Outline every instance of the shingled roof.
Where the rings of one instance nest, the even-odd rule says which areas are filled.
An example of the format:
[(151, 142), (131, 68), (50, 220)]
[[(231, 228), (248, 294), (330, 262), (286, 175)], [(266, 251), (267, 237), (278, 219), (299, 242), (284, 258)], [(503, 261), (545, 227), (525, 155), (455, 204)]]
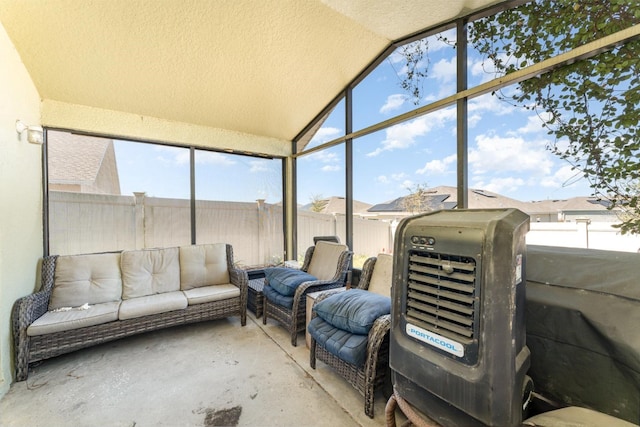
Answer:
[[(525, 202), (507, 197), (496, 193), (480, 189), (468, 189), (468, 208), (475, 209), (516, 208), (538, 219), (543, 218), (550, 220), (562, 217), (562, 214), (593, 212), (599, 212), (603, 214), (608, 210), (609, 202), (593, 197), (576, 197), (568, 199), (535, 201), (531, 202)], [(445, 209), (453, 209), (458, 207), (457, 198), (457, 188), (450, 186), (439, 186), (426, 190), (424, 205), (430, 210)], [(367, 212), (373, 216), (387, 217), (392, 216), (398, 217), (412, 214), (404, 209), (404, 200), (409, 196), (405, 196), (372, 206)]]
[(113, 140), (109, 139), (72, 134), (67, 132), (49, 131), (47, 135), (48, 176), (50, 190), (105, 194), (120, 194), (120, 187)]
[[(325, 204), (320, 213), (342, 214), (346, 214), (346, 206), (344, 197), (333, 196), (322, 200)], [(353, 199), (353, 210), (354, 214), (366, 213), (372, 205), (367, 203), (361, 202)], [(312, 204), (310, 203), (300, 207), (300, 209), (305, 210), (311, 210)]]
[[(528, 207), (528, 203), (506, 197), (499, 194), (484, 190), (478, 189), (468, 189), (468, 200), (469, 208), (476, 209), (497, 208), (514, 207), (524, 211)], [(432, 209), (452, 209), (458, 207), (457, 198), (457, 188), (450, 186), (438, 186), (426, 190), (425, 201), (425, 205)], [(409, 196), (405, 196), (373, 206), (367, 211), (371, 213), (383, 212), (390, 213), (406, 213), (404, 206), (404, 200)]]

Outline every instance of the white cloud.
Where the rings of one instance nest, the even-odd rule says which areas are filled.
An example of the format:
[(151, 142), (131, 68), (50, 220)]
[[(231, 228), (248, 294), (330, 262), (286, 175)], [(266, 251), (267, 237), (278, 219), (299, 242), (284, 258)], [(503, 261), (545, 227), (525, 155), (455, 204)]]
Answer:
[(577, 170), (573, 169), (571, 165), (565, 165), (556, 170), (552, 175), (545, 177), (538, 182), (540, 186), (551, 188), (561, 188), (571, 186), (582, 180), (583, 173)]
[(388, 184), (392, 182), (397, 182), (405, 180), (409, 177), (408, 176), (405, 172), (401, 172), (399, 173), (391, 174), (390, 176), (384, 175), (379, 175), (376, 179), (377, 182), (384, 184)]
[(441, 160), (437, 159), (433, 160), (426, 163), (424, 167), (416, 171), (417, 174), (438, 175), (450, 172), (449, 165), (455, 165), (457, 157), (456, 155), (451, 155)]
[(407, 180), (409, 179), (405, 180), (404, 180), (401, 185), (403, 189), (407, 190), (413, 188), (415, 184), (412, 180)]
[[(496, 68), (495, 63), (492, 59), (488, 58), (476, 58), (471, 64), (470, 68), (472, 76), (481, 76), (481, 83), (487, 82), (504, 74), (502, 73), (496, 74)], [(509, 61), (509, 58), (503, 53), (497, 56), (504, 62)]]
[(399, 109), (408, 99), (408, 96), (404, 94), (393, 94), (388, 96), (386, 101), (384, 105), (380, 108), (379, 112), (383, 114)]
[(431, 66), (429, 73), (429, 77), (433, 78), (443, 83), (448, 83), (456, 80), (456, 59), (455, 57), (450, 60), (442, 59), (436, 63)]
[(489, 94), (484, 95), (469, 101), (468, 106), (468, 112), (479, 114), (485, 112), (490, 112), (497, 115), (505, 115), (514, 113), (517, 110), (511, 105), (506, 102), (501, 100), (496, 96)]
[(337, 153), (326, 150), (322, 150), (300, 157), (300, 158), (306, 161), (309, 161), (325, 163), (336, 163), (340, 161), (340, 159)]
[(529, 173), (538, 176), (544, 176), (550, 174), (553, 163), (548, 152), (545, 149), (545, 141), (527, 141), (518, 137), (507, 137), (480, 135), (476, 139), (476, 147), (469, 150), (469, 161), (470, 169), (476, 175), (488, 173), (510, 172)]
[(498, 177), (496, 178), (492, 178), (487, 182), (480, 180), (475, 181), (473, 186), (485, 190), (500, 194), (510, 193), (514, 193), (524, 185), (525, 185), (525, 181), (523, 179), (514, 177)]
[(324, 164), (320, 169), (321, 171), (326, 172), (332, 172), (341, 170), (341, 158), (337, 153), (326, 150), (315, 152), (306, 156), (300, 157), (306, 161), (311, 161), (311, 162)]
[(455, 120), (456, 114), (456, 110), (452, 108), (439, 110), (431, 114), (417, 118), (408, 122), (398, 124), (385, 130), (386, 136), (377, 149), (367, 154), (367, 156), (375, 156), (385, 151), (392, 151), (398, 149), (405, 149), (415, 144), (416, 138), (423, 136), (435, 128), (440, 128), (445, 126), (448, 121)]
[(310, 141), (310, 145), (315, 145), (325, 143), (343, 134), (342, 133), (341, 129), (333, 127), (321, 127), (316, 133)]
[(516, 135), (521, 134), (542, 133), (546, 134), (547, 130), (543, 126), (544, 120), (548, 120), (544, 117), (548, 117), (550, 116), (547, 112), (539, 116), (535, 115), (529, 116), (527, 120), (527, 124), (516, 131), (510, 134)]
[(248, 163), (250, 164), (249, 173), (255, 173), (266, 172), (270, 171), (268, 164), (261, 160), (253, 160)]

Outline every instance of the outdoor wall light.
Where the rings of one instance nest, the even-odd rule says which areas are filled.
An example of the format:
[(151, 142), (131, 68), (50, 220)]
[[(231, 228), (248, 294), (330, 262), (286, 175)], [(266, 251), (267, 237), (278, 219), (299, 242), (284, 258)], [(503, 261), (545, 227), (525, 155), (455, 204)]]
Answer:
[(40, 126), (28, 126), (24, 124), (21, 120), (16, 120), (16, 130), (19, 135), (22, 135), (26, 130), (27, 134), (27, 142), (34, 144), (43, 144), (43, 128)]

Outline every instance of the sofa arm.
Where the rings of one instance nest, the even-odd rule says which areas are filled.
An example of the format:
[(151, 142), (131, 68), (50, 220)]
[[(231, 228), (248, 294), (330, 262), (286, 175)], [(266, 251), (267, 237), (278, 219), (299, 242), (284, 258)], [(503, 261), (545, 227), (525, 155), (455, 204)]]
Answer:
[[(384, 340), (389, 334), (391, 323), (391, 314), (386, 314), (379, 317), (375, 320), (373, 325), (370, 330), (368, 335), (367, 354), (376, 355), (379, 353), (380, 348), (383, 344)], [(377, 360), (377, 356), (375, 357)]]
[(248, 297), (248, 274), (246, 270), (239, 269), (235, 268), (230, 268), (229, 273), (230, 283), (236, 286), (240, 289), (241, 325), (244, 326), (246, 325), (246, 312)]
[(388, 365), (389, 338), (391, 322), (391, 314), (378, 317), (375, 321), (368, 335), (367, 350), (367, 355), (364, 368), (366, 377), (370, 379), (373, 385), (374, 380), (379, 374), (377, 370), (381, 361), (384, 366)]
[(16, 381), (22, 381), (26, 379), (28, 374), (29, 354), (29, 338), (27, 334), (27, 328), (37, 319), (44, 314), (47, 310), (51, 293), (51, 289), (45, 291), (41, 291), (18, 299), (14, 304), (12, 311), (11, 319), (14, 344), (15, 363)]

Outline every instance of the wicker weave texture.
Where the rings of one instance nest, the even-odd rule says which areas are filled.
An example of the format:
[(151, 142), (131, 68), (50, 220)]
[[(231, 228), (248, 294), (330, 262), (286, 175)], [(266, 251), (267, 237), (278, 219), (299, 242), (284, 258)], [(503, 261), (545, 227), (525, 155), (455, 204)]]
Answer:
[(375, 394), (379, 387), (383, 385), (388, 374), (390, 314), (377, 319), (369, 334), (366, 359), (363, 367), (358, 367), (347, 362), (334, 355), (321, 346), (312, 338), (310, 352), (310, 366), (315, 369), (315, 359), (320, 360), (329, 366), (339, 375), (344, 378), (357, 390), (364, 396), (364, 411), (368, 417), (374, 418), (374, 402)]
[(255, 314), (256, 318), (260, 318), (262, 316), (264, 303), (263, 304), (264, 298), (263, 290), (264, 286), (264, 278), (258, 278), (249, 280), (248, 285), (248, 293), (247, 308)]

